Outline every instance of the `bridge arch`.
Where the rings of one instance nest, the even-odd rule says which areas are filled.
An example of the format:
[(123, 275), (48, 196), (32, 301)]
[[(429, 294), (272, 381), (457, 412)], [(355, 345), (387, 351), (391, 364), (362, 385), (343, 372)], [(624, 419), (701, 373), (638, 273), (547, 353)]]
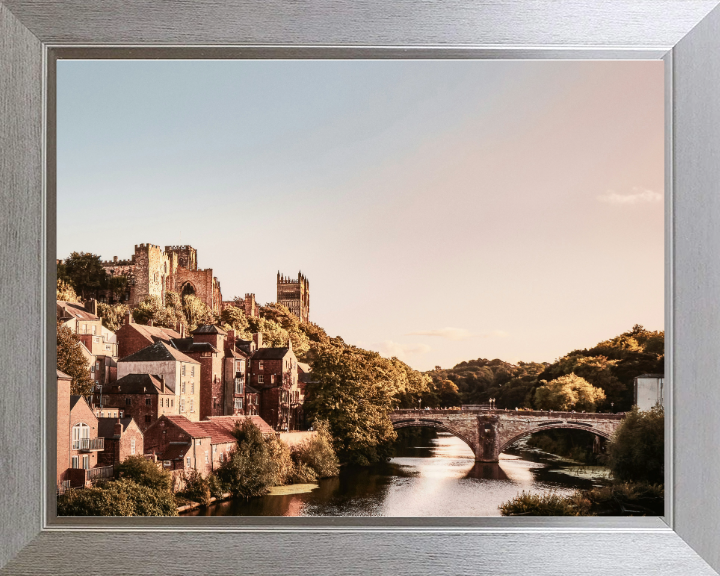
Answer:
[(407, 418), (409, 419), (393, 421), (393, 427), (395, 430), (403, 428), (420, 427), (427, 427), (446, 432), (462, 440), (470, 449), (475, 455), (476, 451), (476, 444), (459, 431), (452, 428), (439, 421), (426, 418), (421, 419)]
[(611, 436), (603, 431), (587, 426), (570, 422), (560, 422), (556, 424), (550, 424), (542, 426), (538, 426), (528, 429), (516, 434), (507, 440), (502, 441), (498, 450), (498, 455), (503, 452), (516, 441), (523, 437), (531, 435), (535, 433), (551, 429), (572, 429), (584, 431), (600, 437), (609, 440)]

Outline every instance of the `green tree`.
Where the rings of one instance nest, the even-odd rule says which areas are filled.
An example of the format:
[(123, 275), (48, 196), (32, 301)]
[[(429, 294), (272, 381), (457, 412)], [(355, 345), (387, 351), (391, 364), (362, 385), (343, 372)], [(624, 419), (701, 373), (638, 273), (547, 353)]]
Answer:
[(119, 480), (100, 483), (94, 487), (81, 489), (71, 489), (58, 498), (57, 513), (61, 516), (177, 516), (178, 512), (174, 497), (171, 492), (163, 490), (156, 490), (124, 478)]
[(439, 401), (441, 406), (445, 407), (460, 406), (461, 402), (460, 396), (457, 385), (450, 380), (443, 380), (438, 391)]
[(622, 481), (647, 482), (654, 484), (664, 484), (664, 412), (662, 407), (656, 407), (648, 411), (639, 411), (635, 406), (625, 417), (608, 444), (606, 449), (607, 463), (615, 479)]
[(97, 292), (101, 289), (105, 288), (107, 280), (107, 274), (101, 262), (100, 256), (89, 253), (79, 252), (73, 252), (63, 263), (62, 277), (69, 279), (71, 284), (76, 292), (80, 294), (84, 301), (91, 296), (97, 297)]
[(88, 363), (85, 356), (82, 351), (82, 345), (77, 336), (67, 326), (57, 325), (57, 369), (72, 377), (71, 386), (71, 394), (78, 395), (89, 396), (93, 390), (93, 381), (90, 374)]
[(236, 498), (248, 498), (265, 494), (270, 486), (273, 486), (280, 472), (277, 463), (273, 461), (273, 453), (257, 427), (249, 420), (245, 420), (240, 427), (236, 428), (233, 433), (238, 442), (237, 446), (231, 453), (229, 457), (219, 468), (217, 474), (220, 480)]
[(327, 420), (334, 440), (334, 447), (341, 461), (364, 465), (368, 465), (379, 461), (390, 455), (390, 444), (396, 437), (388, 415), (393, 406), (394, 395), (398, 390), (396, 381), (397, 373), (390, 362), (377, 354), (353, 347), (343, 347), (340, 339), (333, 339), (334, 345), (321, 347), (313, 364), (314, 382), (307, 385), (305, 406), (306, 412), (311, 419)]
[(182, 299), (184, 316), (186, 318), (188, 327), (190, 331), (195, 330), (198, 326), (202, 325), (215, 323), (215, 317), (212, 311), (201, 299), (194, 295), (187, 295)]
[(115, 467), (115, 473), (116, 477), (131, 480), (136, 483), (150, 488), (155, 490), (172, 492), (172, 477), (170, 472), (166, 471), (161, 468), (154, 462), (141, 455), (128, 456), (124, 461)]
[(79, 300), (71, 284), (68, 282), (59, 278), (57, 280), (56, 296), (56, 300), (60, 301), (64, 301), (77, 303)]
[(148, 324), (152, 319), (153, 325), (174, 329), (177, 329), (180, 324), (187, 325), (183, 306), (181, 305), (179, 296), (175, 292), (167, 291), (165, 294), (165, 305), (163, 305), (161, 298), (156, 295), (150, 295), (144, 298), (132, 312), (135, 322), (142, 324)]
[(605, 399), (605, 395), (602, 390), (593, 386), (584, 379), (574, 374), (570, 374), (558, 378), (542, 385), (535, 392), (535, 406), (540, 409), (566, 411), (570, 410), (594, 412), (598, 403)]
[(123, 296), (126, 292), (128, 283), (127, 277), (120, 275), (116, 276), (108, 276), (105, 287), (111, 292), (114, 298), (117, 302), (121, 302)]
[(102, 323), (105, 327), (114, 332), (118, 330), (123, 325), (125, 316), (128, 310), (128, 306), (121, 304), (115, 304), (113, 305), (100, 302), (98, 304), (98, 316), (102, 318)]
[(251, 338), (251, 334), (248, 329), (249, 327), (248, 320), (243, 310), (235, 306), (228, 306), (221, 312), (220, 321), (227, 329), (231, 329), (235, 331), (237, 337), (247, 340)]

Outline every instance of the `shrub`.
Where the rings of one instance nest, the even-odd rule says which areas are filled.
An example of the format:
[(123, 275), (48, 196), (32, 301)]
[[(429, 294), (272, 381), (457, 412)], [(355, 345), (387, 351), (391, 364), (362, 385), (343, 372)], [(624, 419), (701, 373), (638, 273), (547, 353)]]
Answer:
[(238, 441), (238, 445), (231, 453), (228, 459), (222, 464), (217, 473), (219, 480), (227, 487), (234, 497), (248, 498), (265, 494), (268, 488), (274, 484), (279, 473), (279, 465), (272, 460), (276, 450), (271, 450), (271, 443), (265, 441), (259, 429), (250, 420), (246, 420), (234, 430), (233, 434)]
[(327, 421), (316, 421), (313, 426), (317, 433), (313, 438), (302, 443), (292, 454), (296, 467), (302, 466), (311, 469), (317, 478), (323, 478), (337, 476), (339, 472), (339, 461), (337, 456), (333, 447), (333, 440), (329, 429), (329, 425)]
[(607, 447), (607, 463), (615, 479), (622, 481), (646, 482), (652, 484), (664, 484), (664, 411), (660, 406), (649, 411), (639, 411), (636, 407), (628, 413), (616, 431)]
[(501, 505), (500, 509), (503, 516), (525, 515), (532, 516), (570, 516), (589, 515), (590, 501), (585, 498), (582, 493), (578, 492), (569, 497), (563, 497), (554, 492), (542, 494), (534, 494), (524, 491), (513, 499)]
[(211, 493), (208, 480), (202, 477), (201, 473), (196, 470), (192, 470), (184, 473), (184, 489), (178, 494), (188, 499), (206, 506), (210, 504)]
[(207, 479), (210, 492), (211, 496), (218, 499), (222, 498), (227, 490), (225, 488), (222, 483), (219, 479), (216, 474), (211, 474)]
[(317, 481), (318, 477), (315, 471), (308, 465), (302, 462), (295, 462), (292, 472), (288, 478), (289, 482), (294, 484), (313, 483)]
[(100, 483), (94, 487), (82, 489), (71, 489), (58, 498), (57, 513), (61, 516), (178, 516), (177, 507), (173, 496), (169, 491), (153, 489), (147, 486), (139, 484), (127, 478)]
[(280, 486), (288, 483), (293, 471), (294, 466), (289, 446), (282, 442), (275, 437), (270, 437), (265, 440), (270, 458), (272, 474), (271, 486)]
[(120, 464), (115, 466), (115, 471), (116, 477), (129, 479), (141, 485), (157, 490), (171, 492), (172, 486), (172, 477), (170, 472), (163, 470), (154, 462), (141, 455), (136, 455), (129, 457)]

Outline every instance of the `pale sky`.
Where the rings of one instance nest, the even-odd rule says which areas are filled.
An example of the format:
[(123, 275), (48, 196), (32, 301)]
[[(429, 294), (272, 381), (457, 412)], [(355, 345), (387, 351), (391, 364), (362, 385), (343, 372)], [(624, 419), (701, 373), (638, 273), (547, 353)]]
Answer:
[(548, 362), (574, 349), (589, 347), (641, 323), (648, 329), (663, 329), (664, 276), (663, 215), (664, 88), (662, 62), (404, 61), (67, 61), (58, 61), (58, 258), (76, 250), (129, 259), (136, 243), (189, 244), (197, 248), (199, 268), (213, 268), (225, 300), (253, 291), (260, 303), (275, 301), (276, 271), (295, 277), (300, 269), (311, 282), (310, 320), (350, 343), (398, 357), (421, 371), (479, 357)]

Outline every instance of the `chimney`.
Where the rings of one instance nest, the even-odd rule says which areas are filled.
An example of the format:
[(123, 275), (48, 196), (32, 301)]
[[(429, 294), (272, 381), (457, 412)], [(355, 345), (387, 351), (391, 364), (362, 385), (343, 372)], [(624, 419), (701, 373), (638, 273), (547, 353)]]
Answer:
[(113, 256), (113, 262), (116, 263), (118, 262), (118, 258), (117, 256)]
[(166, 392), (165, 380), (164, 375), (158, 375), (157, 378), (160, 382), (161, 386), (161, 392), (164, 393)]
[(148, 326), (152, 327), (153, 325), (153, 321), (154, 320), (150, 319), (147, 324)]
[(130, 311), (128, 310), (125, 315), (124, 322), (125, 325), (127, 325), (131, 323), (134, 323), (134, 320)]
[(89, 313), (95, 315), (97, 315), (97, 301), (94, 299), (89, 299), (84, 305), (85, 310)]
[(185, 326), (181, 321), (180, 326), (180, 331), (179, 329), (180, 336), (181, 338), (185, 338)]
[(290, 337), (288, 339), (288, 350), (291, 351), (292, 351), (292, 341)]
[(258, 333), (253, 334), (253, 341), (255, 344), (257, 349), (258, 349), (262, 348), (262, 333), (258, 332)]
[(119, 417), (114, 425), (114, 435), (117, 436), (121, 436), (123, 431), (123, 426), (120, 420), (120, 418)]
[(231, 329), (227, 331), (226, 345), (229, 350), (234, 351), (235, 349), (236, 340), (235, 335), (235, 331)]

